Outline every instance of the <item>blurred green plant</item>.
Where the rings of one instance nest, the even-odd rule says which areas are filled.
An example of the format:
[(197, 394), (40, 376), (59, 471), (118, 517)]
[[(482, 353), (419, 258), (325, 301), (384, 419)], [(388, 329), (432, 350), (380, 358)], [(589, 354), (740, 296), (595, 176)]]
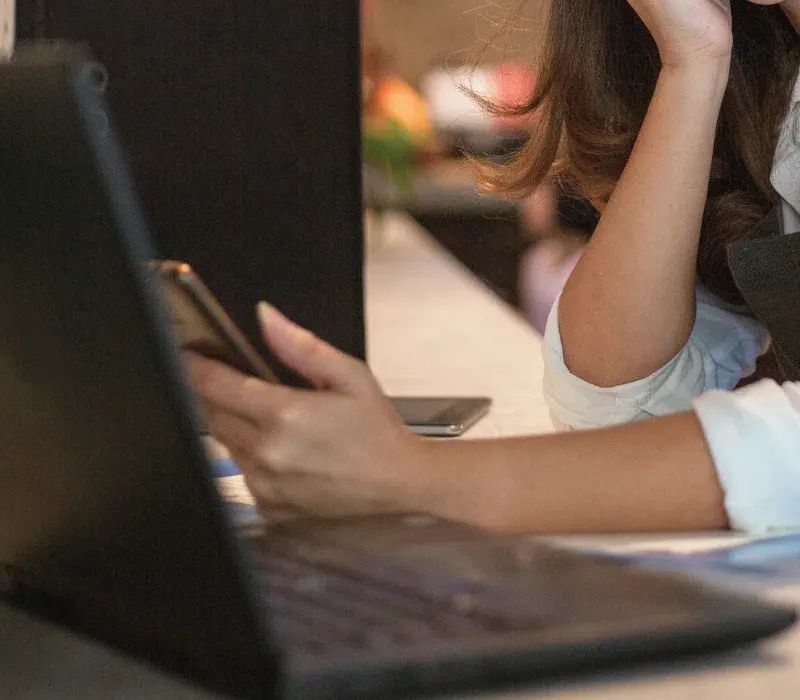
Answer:
[(379, 168), (395, 186), (399, 197), (409, 200), (413, 195), (413, 185), (415, 145), (413, 135), (396, 120), (381, 120), (380, 123), (365, 121), (362, 132), (363, 144), (362, 156), (365, 162)]

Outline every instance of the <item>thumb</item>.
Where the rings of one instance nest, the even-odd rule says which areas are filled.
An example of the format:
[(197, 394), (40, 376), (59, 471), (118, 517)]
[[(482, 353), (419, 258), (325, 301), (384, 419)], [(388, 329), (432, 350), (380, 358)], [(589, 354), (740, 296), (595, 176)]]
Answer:
[(307, 379), (318, 389), (329, 389), (351, 394), (362, 394), (378, 388), (375, 380), (365, 365), (356, 359), (340, 351), (305, 329), (292, 322), (266, 302), (260, 302), (257, 306), (258, 317), (265, 342), (281, 362)]

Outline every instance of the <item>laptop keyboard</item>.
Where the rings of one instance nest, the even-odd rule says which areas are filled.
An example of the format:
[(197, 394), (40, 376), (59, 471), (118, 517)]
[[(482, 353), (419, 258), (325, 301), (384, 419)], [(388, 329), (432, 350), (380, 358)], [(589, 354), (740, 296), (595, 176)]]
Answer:
[(325, 521), (320, 525), (291, 524), (271, 529), (266, 535), (249, 539), (257, 565), (257, 576), (271, 626), (282, 646), (296, 653), (318, 656), (353, 651), (376, 651), (512, 633), (621, 628), (650, 629), (655, 609), (662, 620), (682, 621), (708, 612), (709, 601), (697, 586), (679, 578), (663, 577), (605, 557), (582, 555), (547, 546), (530, 538), (493, 535), (455, 528), (445, 522), (426, 525), (423, 518), (372, 518), (350, 525)]
[(338, 557), (327, 547), (318, 550), (312, 546), (280, 547), (273, 544), (267, 548), (259, 547), (257, 575), (269, 613), (271, 626), (281, 643), (298, 652), (316, 655), (348, 649), (358, 651), (419, 644), (537, 627), (539, 622), (528, 615), (520, 615), (518, 608), (504, 612), (496, 606), (482, 606), (480, 597), (460, 586), (449, 585), (437, 591), (411, 581), (399, 570), (376, 570), (376, 562), (368, 558), (330, 561)]

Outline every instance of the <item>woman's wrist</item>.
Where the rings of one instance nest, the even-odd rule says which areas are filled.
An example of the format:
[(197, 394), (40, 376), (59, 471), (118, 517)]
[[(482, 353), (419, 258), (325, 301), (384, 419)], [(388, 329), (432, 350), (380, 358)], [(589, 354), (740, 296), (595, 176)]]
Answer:
[(391, 474), (387, 474), (384, 486), (412, 509), (454, 519), (464, 518), (469, 521), (475, 521), (470, 502), (474, 497), (474, 488), (464, 481), (470, 481), (471, 466), (462, 449), (464, 445), (462, 440), (422, 437), (412, 434), (403, 452), (403, 464), (396, 464)]
[(720, 57), (689, 60), (685, 62), (671, 63), (663, 63), (660, 72), (659, 79), (684, 82), (687, 90), (691, 90), (693, 94), (701, 95), (707, 97), (710, 91), (721, 98), (726, 89), (730, 74), (731, 56), (728, 54)]
[(733, 34), (730, 26), (725, 27), (721, 26), (701, 32), (702, 36), (692, 37), (676, 37), (669, 41), (658, 42), (659, 54), (663, 66), (681, 67), (707, 63), (730, 62), (733, 49)]

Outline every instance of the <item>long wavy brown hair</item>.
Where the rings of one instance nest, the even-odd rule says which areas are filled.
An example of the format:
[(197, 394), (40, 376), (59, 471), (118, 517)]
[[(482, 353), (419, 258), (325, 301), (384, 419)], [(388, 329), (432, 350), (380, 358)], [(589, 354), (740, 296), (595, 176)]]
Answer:
[[(530, 192), (549, 176), (553, 176), (568, 190), (589, 200), (600, 212), (606, 204), (629, 157), (653, 93), (660, 66), (658, 49), (643, 23), (625, 0), (553, 0), (534, 95), (526, 105), (514, 108), (498, 104), (488, 105), (496, 114), (536, 115), (533, 135), (507, 164), (483, 170), (484, 184), (491, 190), (519, 196)], [(788, 109), (792, 88), (800, 63), (800, 42), (796, 31), (778, 6), (760, 6), (744, 0), (732, 0), (734, 45), (731, 72), (718, 126), (708, 199), (703, 218), (697, 268), (700, 281), (723, 298), (733, 302), (741, 301), (726, 263), (726, 245), (747, 235), (778, 199), (769, 179), (781, 123)]]

